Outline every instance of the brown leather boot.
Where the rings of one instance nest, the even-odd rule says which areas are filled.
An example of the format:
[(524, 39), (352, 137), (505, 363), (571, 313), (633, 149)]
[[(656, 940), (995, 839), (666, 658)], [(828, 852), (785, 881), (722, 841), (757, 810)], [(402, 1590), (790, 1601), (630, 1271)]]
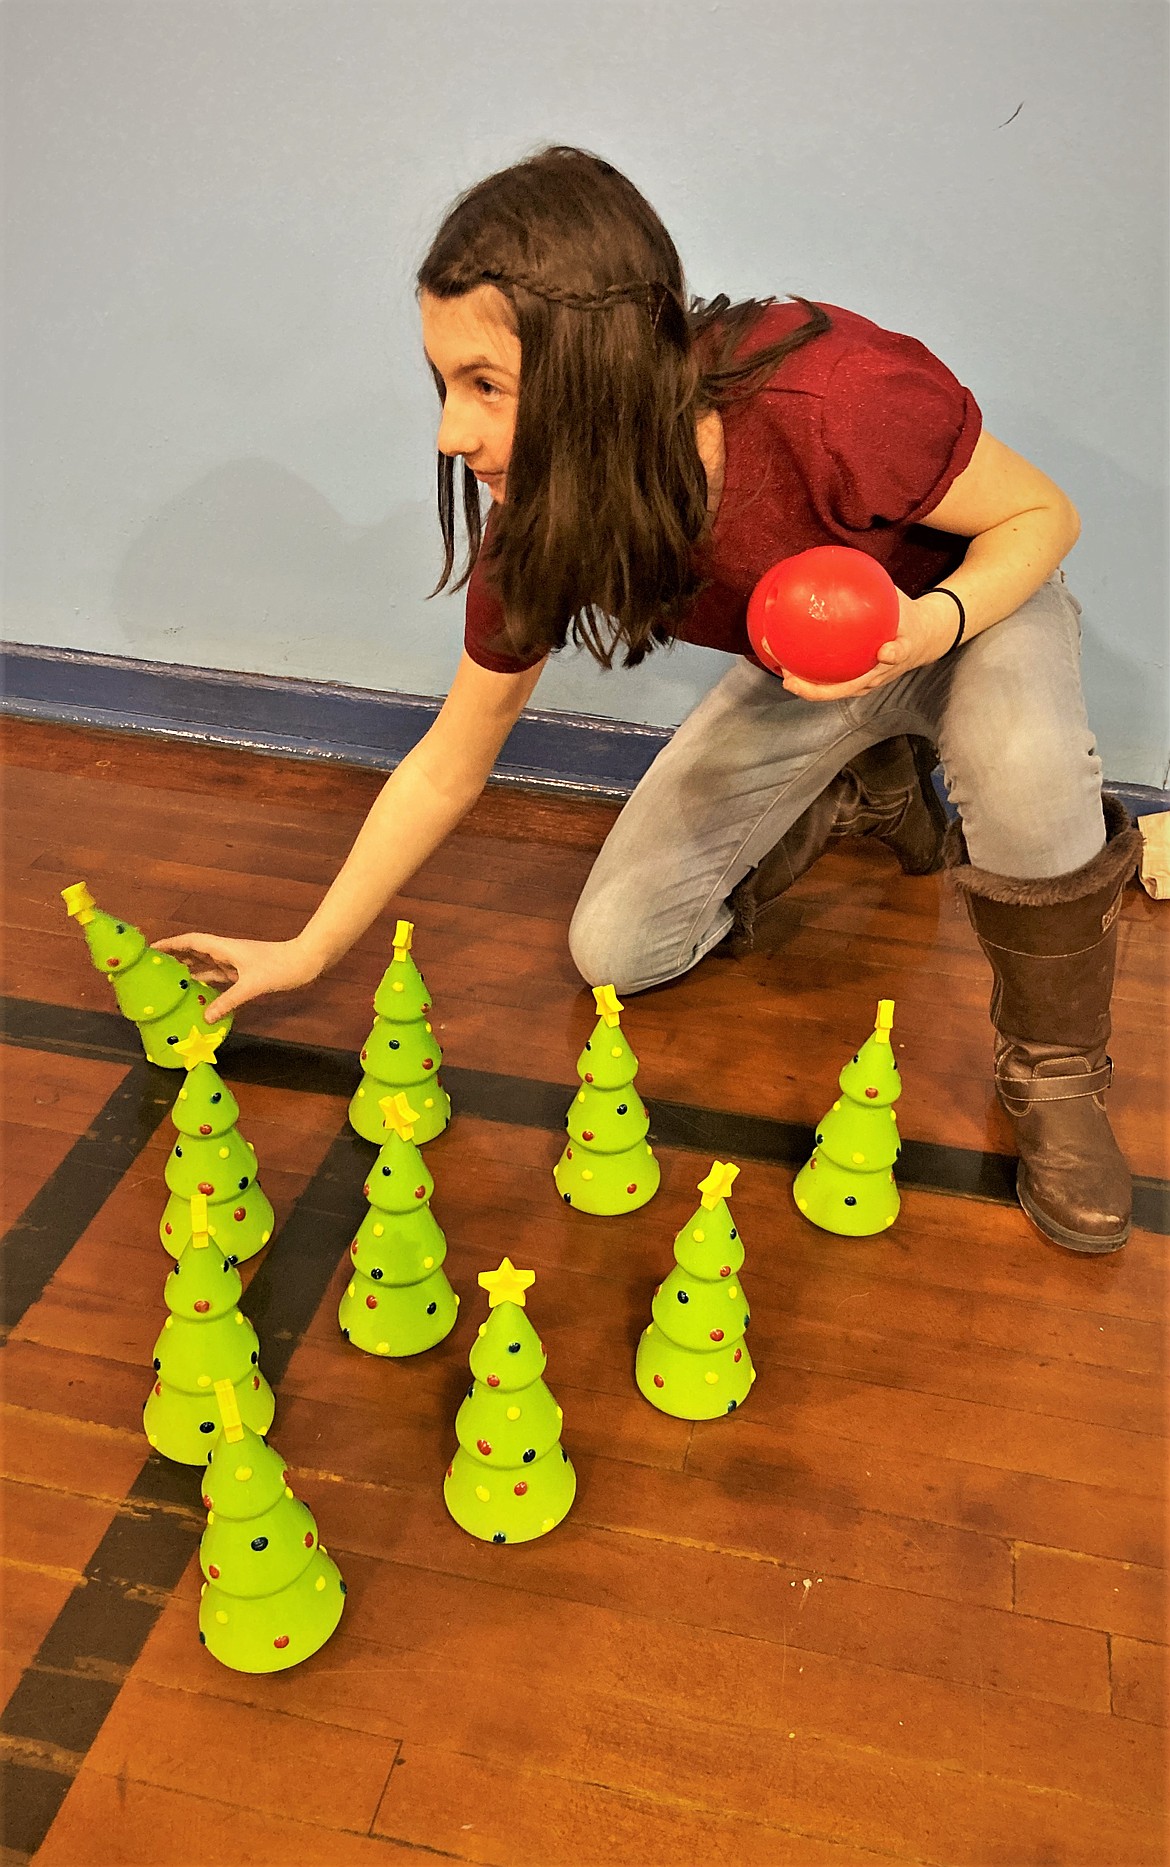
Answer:
[(766, 952), (781, 943), (788, 929), (780, 898), (809, 869), (831, 840), (849, 836), (874, 836), (892, 850), (906, 874), (930, 874), (943, 866), (942, 842), (948, 821), (931, 779), (938, 755), (924, 738), (900, 736), (866, 749), (849, 762), (728, 897), (736, 918), (716, 952), (734, 958), (757, 948)]
[(1098, 1255), (1120, 1249), (1130, 1231), (1132, 1183), (1105, 1112), (1104, 1095), (1113, 1074), (1107, 1048), (1119, 913), (1123, 891), (1140, 859), (1140, 836), (1119, 800), (1106, 796), (1104, 802), (1108, 842), (1098, 856), (1074, 872), (1044, 881), (1003, 877), (969, 866), (958, 824), (949, 831), (947, 851), (974, 928), (994, 973), (990, 1012), (995, 1030), (995, 1074), (998, 1097), (1013, 1123), (1019, 1154), (1017, 1193), (1023, 1209), (1047, 1238), (1073, 1251)]

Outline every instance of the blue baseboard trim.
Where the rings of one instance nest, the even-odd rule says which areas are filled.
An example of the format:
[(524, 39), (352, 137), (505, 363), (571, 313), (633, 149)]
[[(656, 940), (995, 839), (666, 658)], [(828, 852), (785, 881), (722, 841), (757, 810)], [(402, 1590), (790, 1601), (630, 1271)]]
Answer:
[[(437, 699), (293, 679), (158, 663), (43, 646), (10, 644), (0, 646), (0, 714), (142, 734), (390, 771), (428, 729), (442, 703)], [(528, 708), (514, 727), (492, 774), (495, 782), (619, 800), (627, 797), (671, 735), (671, 729)], [(1170, 810), (1170, 791), (1111, 781), (1109, 787), (1135, 815)]]

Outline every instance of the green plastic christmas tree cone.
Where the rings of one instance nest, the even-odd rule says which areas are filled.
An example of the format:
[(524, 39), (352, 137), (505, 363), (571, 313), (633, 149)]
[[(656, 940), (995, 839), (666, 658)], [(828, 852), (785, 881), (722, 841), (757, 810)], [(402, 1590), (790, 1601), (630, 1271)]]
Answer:
[(294, 1497), (281, 1456), (242, 1421), (230, 1382), (215, 1387), (224, 1426), (216, 1439), (203, 1487), (203, 1502), (209, 1514), (200, 1546), (200, 1562), (205, 1578), (199, 1605), (199, 1639), (216, 1659), (233, 1670), (265, 1674), (290, 1667), (318, 1651), (334, 1632), (344, 1607), (345, 1585), (336, 1564), (318, 1542), (316, 1522), (308, 1508)]
[(469, 1359), (473, 1380), (455, 1418), (458, 1448), (444, 1480), (444, 1499), (453, 1518), (469, 1534), (491, 1543), (525, 1542), (545, 1534), (562, 1521), (573, 1501), (577, 1484), (574, 1469), (560, 1442), (562, 1412), (542, 1378), (546, 1362), (544, 1349), (525, 1313), (526, 1292), (535, 1280), (532, 1270), (516, 1270), (506, 1256), (496, 1271), (479, 1274), (479, 1284), (489, 1292), (489, 1318), (480, 1328)]
[(447, 1249), (445, 1237), (429, 1207), (435, 1184), (413, 1139), (416, 1116), (404, 1092), (382, 1100), (385, 1140), (362, 1190), (371, 1207), (351, 1244), (352, 1276), (338, 1308), (342, 1336), (367, 1353), (398, 1357), (419, 1354), (443, 1340), (455, 1323), (459, 1301), (442, 1268)]
[(393, 958), (374, 997), (375, 1023), (360, 1053), (365, 1072), (348, 1108), (350, 1123), (363, 1138), (380, 1144), (384, 1137), (381, 1102), (387, 1096), (403, 1091), (418, 1114), (414, 1136), (415, 1145), (423, 1145), (441, 1133), (450, 1119), (450, 1100), (438, 1077), (443, 1055), (426, 1014), (431, 1010), (430, 994), (411, 956), (414, 923), (400, 919), (393, 938)]
[(621, 1004), (612, 984), (593, 989), (599, 1015), (597, 1026), (576, 1061), (581, 1085), (566, 1117), (569, 1140), (553, 1172), (559, 1194), (574, 1209), (610, 1217), (636, 1210), (651, 1200), (660, 1183), (660, 1166), (647, 1139), (649, 1115), (633, 1084), (639, 1065), (620, 1027)]
[(842, 1094), (817, 1126), (815, 1152), (796, 1177), (793, 1192), (799, 1212), (822, 1229), (844, 1236), (871, 1236), (889, 1227), (898, 1215), (900, 1200), (892, 1169), (901, 1149), (893, 1105), (902, 1089), (891, 1046), (894, 1001), (879, 1001), (875, 1030), (839, 1075)]
[(709, 1420), (738, 1410), (756, 1377), (744, 1336), (750, 1312), (738, 1278), (745, 1254), (726, 1201), (740, 1168), (715, 1161), (707, 1177), (699, 1185), (702, 1203), (673, 1241), (676, 1266), (654, 1293), (652, 1320), (640, 1339), (636, 1359), (636, 1381), (641, 1392), (658, 1410), (684, 1420)]
[(166, 1280), (163, 1297), (170, 1312), (154, 1347), (155, 1380), (144, 1410), (144, 1426), (150, 1446), (178, 1463), (202, 1465), (208, 1461), (220, 1420), (212, 1397), (218, 1383), (227, 1382), (236, 1394), (240, 1414), (257, 1433), (266, 1433), (275, 1412), (272, 1391), (259, 1369), (259, 1344), (254, 1328), (239, 1308), (241, 1277), (207, 1233), (207, 1201), (199, 1194), (191, 1201), (191, 1237), (179, 1261)]
[(161, 1243), (177, 1259), (190, 1237), (190, 1201), (198, 1193), (208, 1200), (208, 1231), (230, 1263), (242, 1263), (259, 1252), (271, 1237), (274, 1221), (273, 1209), (256, 1176), (255, 1148), (238, 1133), (239, 1105), (213, 1066), (216, 1050), (225, 1033), (218, 1025), (209, 1032), (194, 1029), (175, 1046), (175, 1053), (189, 1070), (170, 1115), (179, 1135), (166, 1164), (165, 1177), (170, 1195), (158, 1227)]
[[(137, 1025), (148, 1061), (170, 1068), (184, 1068), (183, 1059), (176, 1051), (180, 1040), (193, 1026), (203, 1034), (208, 1031), (203, 1012), (220, 995), (217, 988), (193, 980), (187, 967), (171, 955), (152, 950), (140, 930), (97, 909), (84, 881), (61, 890), (68, 912), (83, 928), (93, 965), (110, 979), (120, 1011)], [(231, 1016), (213, 1027), (222, 1037), (231, 1028)]]

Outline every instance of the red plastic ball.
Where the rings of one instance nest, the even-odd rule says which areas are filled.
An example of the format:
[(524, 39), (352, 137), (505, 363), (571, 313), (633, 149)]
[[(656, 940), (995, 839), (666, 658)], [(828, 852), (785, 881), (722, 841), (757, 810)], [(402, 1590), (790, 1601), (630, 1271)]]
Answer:
[(496, 1374), (490, 1374), (486, 1377), (488, 1386), (494, 1388), (498, 1387), (500, 1383), (500, 1377)]
[(790, 672), (805, 680), (826, 684), (851, 681), (874, 667), (878, 649), (897, 635), (899, 608), (897, 589), (885, 569), (868, 554), (843, 546), (823, 546), (804, 551), (773, 566), (758, 583), (748, 603), (747, 629), (755, 655), (774, 673)]
[(524, 1496), (528, 1490), (527, 1482), (521, 1481), (514, 1486), (514, 1494), (518, 1496)]
[(721, 1342), (724, 1338), (724, 1332), (720, 1329), (710, 1331), (710, 1339), (715, 1342)]
[(243, 1222), (247, 1216), (246, 1208), (239, 1207), (233, 1210), (233, 1218), (235, 1222)]

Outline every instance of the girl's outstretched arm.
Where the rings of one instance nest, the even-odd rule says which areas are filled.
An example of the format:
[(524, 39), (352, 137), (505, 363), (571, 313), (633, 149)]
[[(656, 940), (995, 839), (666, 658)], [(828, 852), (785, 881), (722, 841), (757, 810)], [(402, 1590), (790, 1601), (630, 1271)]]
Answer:
[(342, 868), (303, 931), (288, 942), (254, 941), (193, 932), (155, 943), (189, 963), (196, 978), (228, 987), (206, 1014), (209, 1021), (225, 1016), (256, 997), (308, 984), (343, 955), (464, 816), (481, 793), (505, 739), (536, 686), (544, 663), (517, 675), (487, 671), (464, 653), (450, 690), (433, 725), (390, 775), (370, 810)]

